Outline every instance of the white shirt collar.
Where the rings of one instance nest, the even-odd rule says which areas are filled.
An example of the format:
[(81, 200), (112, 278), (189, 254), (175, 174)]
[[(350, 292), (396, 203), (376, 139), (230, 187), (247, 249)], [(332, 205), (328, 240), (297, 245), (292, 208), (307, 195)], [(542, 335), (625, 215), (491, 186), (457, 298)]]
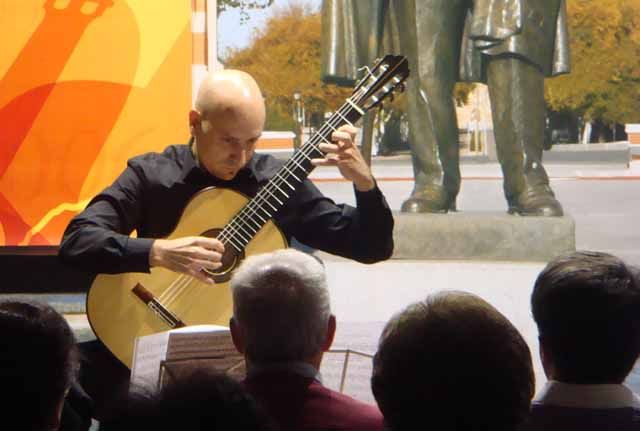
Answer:
[(552, 380), (547, 382), (532, 402), (536, 404), (551, 405), (563, 407), (601, 409), (605, 409), (631, 407), (640, 409), (640, 398), (624, 385), (620, 384), (599, 384), (595, 385), (571, 384)]

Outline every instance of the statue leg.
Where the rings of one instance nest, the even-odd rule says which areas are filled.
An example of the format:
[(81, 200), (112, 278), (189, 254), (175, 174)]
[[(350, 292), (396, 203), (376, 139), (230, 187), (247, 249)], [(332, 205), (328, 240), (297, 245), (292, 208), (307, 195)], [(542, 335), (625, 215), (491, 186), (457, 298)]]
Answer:
[(498, 158), (501, 164), (504, 180), (504, 190), (511, 214), (542, 216), (562, 216), (563, 210), (550, 187), (547, 174), (542, 164), (542, 158), (544, 139), (544, 78), (542, 72), (536, 67), (528, 62), (513, 56), (499, 56), (489, 59), (487, 72)]
[(363, 157), (367, 164), (367, 165), (371, 166), (372, 148), (373, 135), (374, 123), (376, 112), (368, 111), (364, 116), (362, 120), (362, 127), (361, 131), (362, 135), (362, 139), (361, 152)]
[(465, 9), (463, 0), (420, 0), (399, 2), (398, 17), (400, 21), (402, 50), (410, 60), (411, 76), (407, 84), (407, 101), (409, 124), (409, 139), (411, 148), (415, 182), (414, 189), (409, 199), (402, 204), (402, 212), (445, 212), (455, 209), (455, 200), (460, 187), (458, 128), (452, 92), (457, 77), (461, 36)]

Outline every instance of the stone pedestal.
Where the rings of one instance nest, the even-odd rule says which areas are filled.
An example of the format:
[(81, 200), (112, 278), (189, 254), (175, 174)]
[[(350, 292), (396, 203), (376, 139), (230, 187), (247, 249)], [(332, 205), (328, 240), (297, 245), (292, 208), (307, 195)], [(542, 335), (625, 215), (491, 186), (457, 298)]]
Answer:
[(395, 245), (393, 259), (430, 260), (524, 261), (545, 262), (560, 254), (575, 251), (575, 222), (570, 216), (558, 217), (526, 217), (514, 216), (504, 213), (491, 213), (465, 212), (446, 214), (409, 214), (397, 212), (393, 214), (395, 219), (394, 239)]

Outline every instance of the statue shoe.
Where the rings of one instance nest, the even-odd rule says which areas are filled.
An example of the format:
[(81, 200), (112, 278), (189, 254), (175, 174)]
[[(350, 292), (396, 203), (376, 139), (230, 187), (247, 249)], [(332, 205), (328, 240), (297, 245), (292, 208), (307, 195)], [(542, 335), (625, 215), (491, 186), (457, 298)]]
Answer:
[(410, 198), (403, 202), (401, 207), (401, 211), (407, 213), (446, 213), (449, 211), (456, 211), (455, 198), (450, 196), (441, 186), (432, 186), (418, 190), (414, 190)]
[(535, 216), (556, 217), (563, 216), (563, 210), (560, 202), (556, 199), (552, 190), (548, 185), (540, 185), (542, 186), (531, 187), (522, 192), (517, 198), (515, 204), (510, 204), (508, 212), (512, 214), (524, 216)]

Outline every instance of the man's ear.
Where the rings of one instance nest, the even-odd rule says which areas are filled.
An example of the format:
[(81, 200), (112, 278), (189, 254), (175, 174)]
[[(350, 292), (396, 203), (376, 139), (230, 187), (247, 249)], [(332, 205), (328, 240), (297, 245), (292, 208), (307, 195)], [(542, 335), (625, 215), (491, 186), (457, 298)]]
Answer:
[(244, 354), (245, 352), (245, 348), (244, 337), (242, 333), (242, 330), (238, 324), (233, 317), (230, 320), (230, 330), (233, 343), (239, 353)]
[(552, 365), (551, 357), (549, 349), (546, 345), (546, 341), (540, 336), (538, 337), (539, 345), (539, 354), (540, 358), (546, 377), (550, 380), (554, 378), (553, 363)]
[(329, 350), (334, 340), (336, 329), (336, 319), (334, 315), (332, 314), (329, 318), (327, 327), (327, 331), (325, 343), (323, 347), (323, 351), (325, 352)]
[(196, 129), (200, 126), (201, 118), (201, 114), (197, 111), (193, 109), (189, 111), (189, 120), (190, 132), (192, 136), (193, 136)]

